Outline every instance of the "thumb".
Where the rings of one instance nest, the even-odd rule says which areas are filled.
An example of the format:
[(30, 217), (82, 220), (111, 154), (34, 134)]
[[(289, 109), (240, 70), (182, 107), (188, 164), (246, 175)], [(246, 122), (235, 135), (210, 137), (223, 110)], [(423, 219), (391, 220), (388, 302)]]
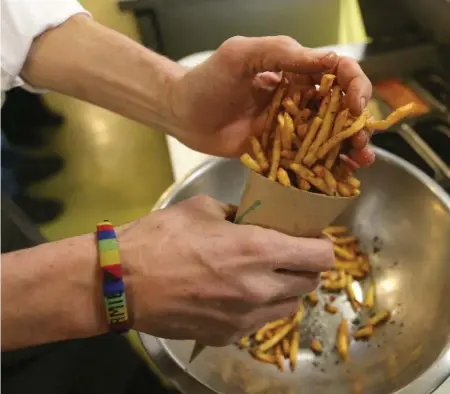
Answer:
[(270, 71), (282, 71), (306, 74), (314, 74), (328, 71), (335, 67), (338, 61), (338, 57), (336, 53), (332, 51), (317, 50), (304, 47), (291, 37), (283, 36), (270, 36), (268, 37), (256, 37), (252, 38), (242, 37), (235, 37), (229, 40), (223, 45), (229, 45), (232, 53), (240, 53), (234, 58), (239, 62), (244, 61), (244, 65), (236, 65), (242, 70), (248, 73), (252, 78), (255, 74)]

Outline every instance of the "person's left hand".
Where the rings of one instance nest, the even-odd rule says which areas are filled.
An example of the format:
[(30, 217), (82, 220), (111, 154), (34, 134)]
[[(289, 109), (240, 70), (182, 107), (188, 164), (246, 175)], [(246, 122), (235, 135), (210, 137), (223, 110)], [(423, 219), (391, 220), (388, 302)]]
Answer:
[[(172, 99), (173, 111), (180, 127), (174, 136), (189, 147), (199, 151), (218, 156), (239, 156), (244, 150), (250, 135), (262, 126), (262, 114), (270, 102), (273, 92), (280, 80), (279, 71), (293, 72), (319, 78), (321, 73), (333, 71), (337, 76), (337, 81), (346, 93), (347, 105), (353, 115), (359, 115), (366, 106), (372, 94), (372, 87), (369, 80), (355, 60), (337, 56), (334, 52), (305, 48), (292, 38), (282, 36), (253, 38), (233, 37), (224, 43), (203, 63), (185, 73), (174, 85)], [(349, 156), (361, 166), (370, 166), (374, 160), (374, 153), (368, 149), (369, 134), (363, 131), (352, 139), (353, 148)]]

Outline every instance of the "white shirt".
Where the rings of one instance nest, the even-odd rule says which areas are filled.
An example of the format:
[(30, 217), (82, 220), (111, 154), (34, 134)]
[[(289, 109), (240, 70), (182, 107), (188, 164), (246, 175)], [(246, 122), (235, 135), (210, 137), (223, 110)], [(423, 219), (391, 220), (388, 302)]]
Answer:
[(26, 85), (19, 75), (25, 62), (33, 40), (42, 33), (63, 23), (72, 16), (79, 13), (83, 13), (90, 15), (76, 0), (1, 0), (1, 80), (2, 102), (5, 91), (18, 86), (22, 86), (30, 90), (34, 89)]

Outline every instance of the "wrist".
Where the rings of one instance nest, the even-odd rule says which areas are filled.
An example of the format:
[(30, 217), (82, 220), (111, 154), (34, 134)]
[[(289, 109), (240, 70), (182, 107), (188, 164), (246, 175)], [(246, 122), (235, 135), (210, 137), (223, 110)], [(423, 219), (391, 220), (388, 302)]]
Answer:
[(134, 328), (136, 321), (135, 315), (136, 307), (136, 298), (134, 290), (136, 280), (135, 279), (136, 275), (138, 275), (137, 262), (138, 254), (136, 254), (136, 245), (132, 245), (134, 244), (133, 240), (127, 237), (127, 228), (134, 225), (132, 223), (121, 226), (116, 229), (117, 241), (118, 242), (123, 279), (127, 303), (128, 319), (128, 325), (130, 329)]

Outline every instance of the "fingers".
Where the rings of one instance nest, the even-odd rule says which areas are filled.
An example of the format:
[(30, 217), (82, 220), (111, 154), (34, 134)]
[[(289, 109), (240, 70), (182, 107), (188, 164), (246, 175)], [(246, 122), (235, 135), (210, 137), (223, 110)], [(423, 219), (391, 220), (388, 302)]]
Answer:
[(243, 37), (233, 37), (223, 44), (221, 49), (225, 56), (235, 56), (235, 66), (243, 72), (252, 78), (256, 74), (268, 71), (284, 71), (308, 74), (318, 73), (327, 71), (336, 66), (338, 58), (336, 54), (332, 51), (321, 51), (303, 47), (295, 39), (285, 36), (275, 36), (271, 37), (255, 37), (251, 38)]
[(368, 143), (370, 139), (369, 132), (365, 130), (362, 130), (362, 131), (354, 135), (351, 140), (352, 146), (356, 149), (361, 149), (365, 147)]
[(279, 288), (272, 298), (274, 300), (282, 300), (287, 298), (296, 297), (306, 294), (316, 289), (319, 284), (319, 273), (315, 272), (309, 272), (305, 271), (301, 272), (295, 272), (284, 270), (279, 270), (275, 272), (275, 280), (277, 280), (279, 284)]
[(327, 239), (299, 238), (286, 235), (275, 231), (253, 226), (240, 226), (236, 230), (240, 239), (245, 243), (247, 249), (246, 254), (253, 255), (252, 257), (260, 264), (265, 264), (273, 270), (284, 270), (302, 272), (306, 271), (315, 272), (320, 272), (328, 270), (332, 267), (334, 260), (334, 255), (331, 242)]
[(255, 88), (270, 90), (275, 90), (278, 85), (281, 79), (281, 75), (279, 73), (267, 72), (262, 72), (264, 73), (257, 74), (254, 79), (253, 84)]
[(349, 153), (350, 158), (356, 162), (360, 167), (365, 168), (369, 167), (374, 163), (375, 159), (375, 153), (367, 146), (362, 149), (352, 149)]
[(345, 163), (350, 170), (351, 171), (353, 172), (362, 167), (356, 162), (356, 161), (352, 159), (346, 154), (340, 154), (339, 157), (341, 161), (341, 162)]
[(346, 93), (346, 104), (352, 114), (356, 116), (361, 114), (361, 113), (366, 106), (372, 95), (372, 86), (370, 81), (357, 62), (353, 59), (346, 57), (340, 57), (334, 71), (337, 76), (337, 81)]
[(212, 198), (208, 196), (196, 196), (188, 200), (181, 202), (180, 205), (187, 205), (191, 209), (198, 212), (202, 212), (207, 214), (215, 218), (220, 219), (226, 219), (232, 216), (237, 210), (236, 206), (229, 204), (223, 203)]

